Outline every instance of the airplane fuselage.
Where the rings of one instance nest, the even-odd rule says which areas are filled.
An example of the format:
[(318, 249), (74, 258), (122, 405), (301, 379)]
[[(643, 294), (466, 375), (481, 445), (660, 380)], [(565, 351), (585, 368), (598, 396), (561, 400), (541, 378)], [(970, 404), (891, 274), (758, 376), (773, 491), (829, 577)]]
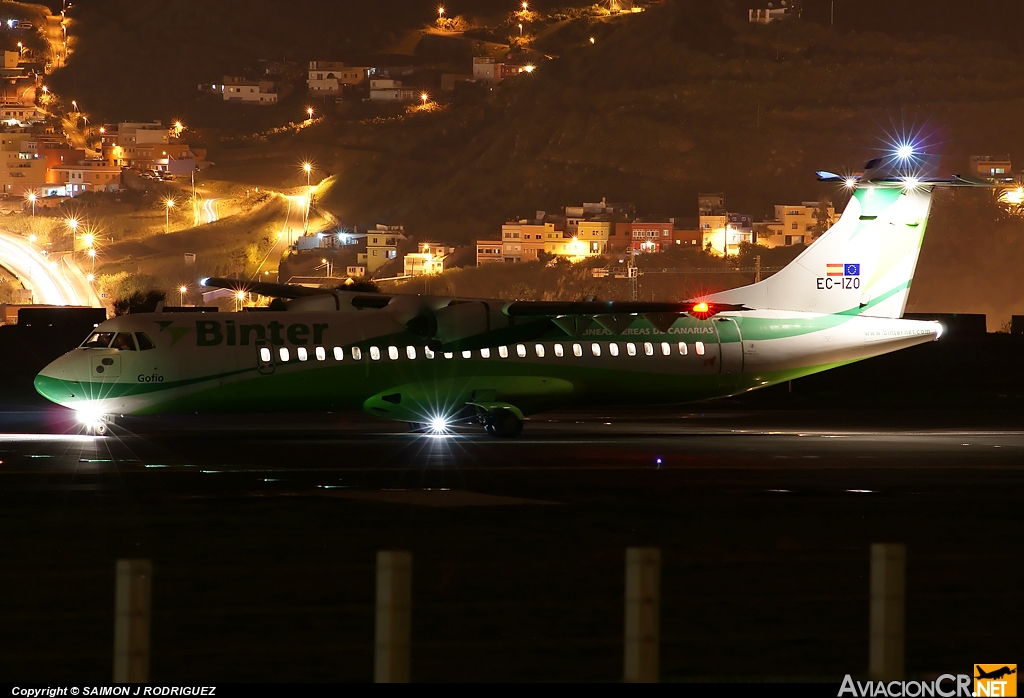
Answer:
[(726, 312), (704, 320), (684, 314), (658, 327), (643, 316), (624, 317), (614, 331), (587, 319), (569, 333), (548, 321), (525, 321), (464, 340), (433, 347), (383, 310), (348, 312), (155, 313), (116, 317), (98, 326), (92, 348), (78, 348), (49, 365), (36, 380), (36, 389), (50, 400), (77, 410), (111, 414), (365, 410), (382, 417), (418, 423), (454, 414), (469, 404), (510, 403), (526, 414), (554, 408), (593, 405), (673, 404), (733, 395), (938, 338), (942, 328), (937, 323), (861, 316), (773, 311)]

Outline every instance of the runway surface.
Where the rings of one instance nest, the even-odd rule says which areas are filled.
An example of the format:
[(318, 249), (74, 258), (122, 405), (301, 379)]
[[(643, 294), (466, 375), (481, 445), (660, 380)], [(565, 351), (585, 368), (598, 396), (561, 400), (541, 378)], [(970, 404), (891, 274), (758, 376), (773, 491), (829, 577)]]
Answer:
[(386, 423), (329, 415), (136, 420), (118, 425), (107, 438), (86, 436), (60, 412), (0, 414), (0, 519), (9, 534), (0, 621), (25, 640), (0, 661), (0, 672), (19, 680), (100, 679), (110, 674), (113, 561), (122, 556), (154, 560), (154, 680), (368, 680), (372, 674), (374, 554), (378, 549), (405, 548), (414, 552), (413, 680), (616, 680), (621, 672), (623, 556), (629, 545), (657, 545), (663, 553), (662, 673), (666, 679), (798, 677), (829, 678), (866, 670), (868, 548), (873, 541), (908, 545), (907, 666), (910, 673), (967, 672), (972, 661), (998, 661), (1019, 644), (1014, 621), (1024, 609), (1019, 548), (1024, 465), (1024, 421), (1015, 413), (722, 411), (563, 415), (529, 420), (522, 438), (503, 442), (462, 427), (447, 436), (396, 432)]

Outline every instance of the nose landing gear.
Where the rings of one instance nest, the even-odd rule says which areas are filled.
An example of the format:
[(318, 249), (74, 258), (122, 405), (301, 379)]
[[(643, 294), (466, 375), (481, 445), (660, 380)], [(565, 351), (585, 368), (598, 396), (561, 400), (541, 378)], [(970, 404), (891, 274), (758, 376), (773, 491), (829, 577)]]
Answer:
[(86, 435), (101, 436), (107, 436), (110, 430), (110, 426), (113, 422), (113, 418), (111, 415), (80, 412), (78, 414), (78, 421), (83, 425)]

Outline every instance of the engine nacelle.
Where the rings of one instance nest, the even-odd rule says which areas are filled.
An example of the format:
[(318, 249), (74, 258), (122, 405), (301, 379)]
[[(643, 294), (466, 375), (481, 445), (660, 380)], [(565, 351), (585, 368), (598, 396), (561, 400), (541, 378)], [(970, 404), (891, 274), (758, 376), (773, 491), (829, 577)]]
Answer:
[(509, 327), (513, 321), (502, 312), (505, 304), (489, 303), (485, 301), (454, 301), (445, 307), (435, 310), (424, 309), (421, 313), (406, 323), (407, 329), (426, 339), (435, 341), (443, 345)]

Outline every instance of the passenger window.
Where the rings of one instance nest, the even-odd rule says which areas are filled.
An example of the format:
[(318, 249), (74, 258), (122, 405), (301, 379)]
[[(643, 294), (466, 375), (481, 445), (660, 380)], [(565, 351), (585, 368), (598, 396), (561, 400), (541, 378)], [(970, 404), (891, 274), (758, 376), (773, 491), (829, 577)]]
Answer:
[(155, 346), (151, 339), (144, 333), (138, 332), (136, 336), (137, 343), (139, 350), (143, 351), (153, 349), (155, 349)]
[(647, 356), (652, 356), (654, 352), (653, 351), (653, 344), (649, 342), (644, 342), (644, 351)]
[(316, 347), (315, 352), (316, 359), (319, 361), (326, 361), (326, 350), (322, 347)]
[(687, 355), (687, 347), (685, 343), (686, 342), (679, 342), (678, 344), (678, 348), (679, 354), (684, 356)]
[[(343, 348), (339, 347), (334, 347), (333, 351), (334, 357), (336, 361), (342, 361), (344, 357), (344, 352)], [(355, 358), (354, 349), (353, 351), (353, 355)]]
[(308, 359), (308, 355), (307, 350), (303, 347), (299, 347), (296, 351), (298, 360), (303, 362)]
[(545, 350), (543, 345), (539, 343), (535, 345), (535, 353), (538, 358), (543, 358), (545, 354)]
[(526, 346), (521, 344), (516, 345), (516, 350), (517, 356), (521, 358), (525, 358), (527, 353)]
[(272, 356), (271, 351), (268, 347), (261, 347), (259, 351), (260, 361), (265, 364), (270, 364), (272, 360)]
[(705, 355), (705, 348), (703, 343), (698, 341), (699, 342), (695, 342), (695, 350), (698, 355)]
[(469, 350), (465, 350), (461, 352), (462, 358), (467, 359), (471, 358), (473, 353)]
[(89, 336), (85, 342), (80, 346), (84, 348), (108, 348), (116, 333), (111, 332), (96, 332)]
[(488, 348), (483, 348), (480, 350), (480, 354), (481, 358), (486, 359), (490, 358), (490, 349)]
[(369, 349), (369, 352), (371, 360), (376, 361), (381, 358), (381, 354), (379, 348), (375, 346), (371, 346)]
[(351, 352), (352, 359), (357, 361), (361, 360), (361, 355), (362, 355), (360, 347), (352, 347)]
[(665, 356), (669, 356), (671, 352), (671, 348), (670, 343), (666, 342), (661, 343), (662, 354)]
[(573, 352), (574, 356), (579, 357), (583, 356), (582, 355), (582, 348), (580, 344), (573, 344)]
[(608, 348), (610, 356), (617, 357), (619, 354), (619, 349), (617, 343), (610, 343)]
[(636, 347), (634, 343), (627, 343), (626, 347), (628, 356), (636, 356)]
[(443, 355), (445, 359), (451, 359), (454, 357), (454, 353), (450, 352), (444, 352)]
[(600, 344), (595, 342), (596, 343), (592, 343), (592, 354), (596, 357), (601, 357), (601, 348)]
[(136, 349), (134, 338), (130, 332), (119, 332), (115, 337), (111, 348), (119, 350), (128, 350), (135, 351)]
[(435, 358), (435, 354), (429, 347), (425, 347), (424, 350), (424, 356), (428, 359), (433, 359)]
[(399, 357), (399, 352), (397, 346), (388, 346), (388, 355), (391, 360), (397, 360)]
[(563, 346), (560, 344), (554, 344), (553, 350), (556, 357), (563, 357), (564, 353)]
[(417, 357), (417, 353), (415, 347), (409, 345), (406, 349), (407, 358), (414, 361)]
[(508, 358), (509, 353), (507, 346), (498, 346), (498, 353), (501, 358)]
[(288, 362), (290, 357), (289, 350), (285, 347), (281, 347), (279, 350), (280, 361), (284, 362)]

